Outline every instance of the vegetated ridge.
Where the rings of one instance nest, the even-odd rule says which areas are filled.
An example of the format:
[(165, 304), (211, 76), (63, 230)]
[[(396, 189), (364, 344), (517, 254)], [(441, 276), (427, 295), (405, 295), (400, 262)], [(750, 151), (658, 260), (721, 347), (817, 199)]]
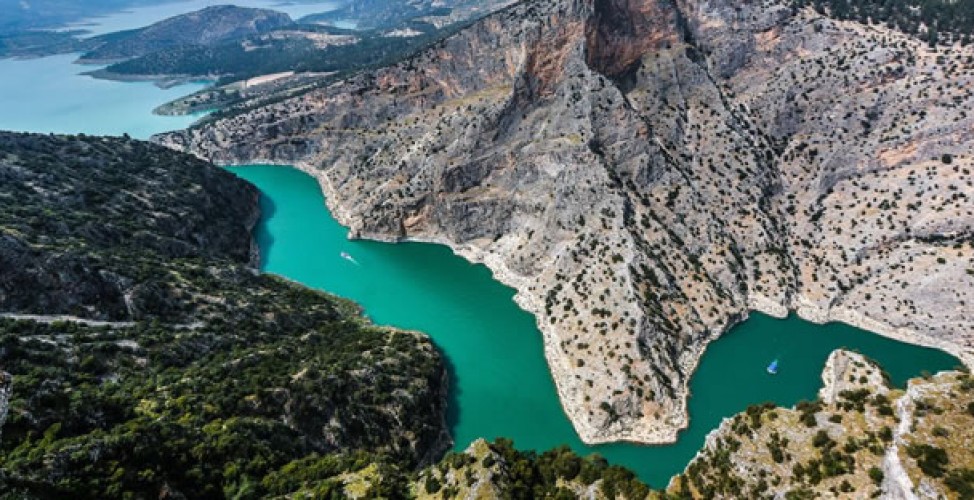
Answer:
[(78, 61), (82, 63), (105, 63), (128, 59), (162, 51), (192, 46), (212, 46), (261, 34), (293, 24), (292, 20), (287, 14), (267, 9), (257, 9), (225, 5), (210, 7), (166, 19), (142, 28), (102, 35), (94, 38), (97, 48), (87, 51)]
[[(0, 498), (216, 498), (313, 497), (388, 498), (452, 496), (473, 484), (451, 470), (473, 464), (470, 453), (441, 455), (451, 444), (445, 420), (447, 377), (440, 354), (423, 334), (370, 325), (354, 303), (254, 270), (258, 258), (251, 231), (259, 216), (257, 189), (233, 175), (193, 157), (127, 138), (0, 133)], [(515, 498), (535, 498), (586, 490), (596, 498), (613, 498), (618, 491), (637, 499), (652, 492), (630, 472), (595, 456), (583, 458), (564, 448), (542, 453), (515, 450), (509, 439), (471, 444), (491, 471), (476, 488)]]
[(307, 478), (318, 478), (319, 493), (343, 487), (337, 476), (369, 467), (384, 474), (361, 490), (377, 495), (405, 489), (407, 472), (435, 461), (451, 445), (444, 417), (448, 380), (439, 353), (425, 335), (370, 325), (354, 303), (254, 271), (257, 257), (251, 231), (259, 215), (257, 189), (224, 170), (155, 145), (121, 138), (72, 137), (0, 133), (0, 445), (0, 492), (15, 497), (121, 498), (126, 496), (218, 498), (282, 495), (301, 488)]

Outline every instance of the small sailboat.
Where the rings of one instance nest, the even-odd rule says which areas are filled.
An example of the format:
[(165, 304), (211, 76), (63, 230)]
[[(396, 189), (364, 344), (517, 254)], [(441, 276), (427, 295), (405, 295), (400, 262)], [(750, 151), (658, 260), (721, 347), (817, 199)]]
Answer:
[(352, 263), (356, 265), (360, 265), (359, 264), (349, 253), (343, 251), (339, 254), (343, 259), (347, 260)]
[(767, 369), (766, 369), (769, 374), (773, 375), (777, 374), (778, 370), (778, 359), (774, 359), (767, 367)]

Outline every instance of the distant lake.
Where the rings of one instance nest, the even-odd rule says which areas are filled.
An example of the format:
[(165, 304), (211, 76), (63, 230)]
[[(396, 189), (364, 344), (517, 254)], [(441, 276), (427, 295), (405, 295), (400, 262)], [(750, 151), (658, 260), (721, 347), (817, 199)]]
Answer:
[(187, 127), (198, 118), (193, 116), (171, 117), (155, 116), (151, 112), (156, 106), (203, 88), (203, 83), (181, 85), (163, 90), (148, 82), (127, 83), (95, 79), (80, 73), (93, 68), (72, 63), (78, 56), (69, 54), (26, 60), (0, 59), (0, 129), (20, 131), (114, 135), (128, 133), (133, 137), (145, 139), (155, 133)]
[[(0, 129), (22, 131), (116, 135), (127, 133), (136, 138), (146, 139), (153, 134), (187, 127), (201, 116), (166, 117), (151, 115), (152, 108), (205, 88), (208, 82), (189, 83), (166, 89), (160, 89), (150, 82), (118, 82), (96, 79), (80, 74), (100, 67), (72, 64), (79, 54), (66, 54), (34, 59), (0, 59)], [(102, 16), (84, 19), (63, 28), (84, 28), (94, 35), (141, 27), (169, 17), (194, 11), (209, 6), (231, 4), (248, 7), (269, 8), (287, 13), (294, 19), (311, 14), (334, 10), (341, 2), (326, 0), (182, 0), (132, 8)]]
[[(654, 487), (664, 487), (671, 476), (681, 472), (722, 418), (744, 410), (748, 405), (771, 401), (788, 407), (803, 399), (814, 399), (821, 384), (821, 375), (828, 353), (841, 347), (857, 350), (879, 361), (898, 385), (926, 370), (932, 372), (957, 367), (961, 362), (943, 352), (902, 343), (843, 324), (816, 325), (793, 317), (781, 320), (758, 313), (710, 345), (691, 383), (690, 426), (673, 445), (651, 447), (627, 444), (587, 447), (578, 438), (561, 407), (543, 355), (542, 337), (532, 317), (513, 302), (514, 290), (494, 281), (487, 267), (470, 264), (444, 246), (420, 243), (393, 244), (346, 240), (347, 229), (339, 225), (328, 211), (315, 179), (297, 170), (279, 166), (242, 166), (229, 169), (261, 188), (263, 216), (257, 234), (263, 269), (359, 302), (374, 322), (427, 332), (446, 356), (452, 375), (450, 422), (457, 450), (465, 449), (476, 438), (510, 437), (518, 448), (544, 450), (566, 443), (581, 454), (600, 453), (612, 463), (628, 466)], [(780, 360), (779, 373), (772, 377), (765, 368), (775, 358)], [(342, 251), (351, 255), (358, 264), (342, 259)]]

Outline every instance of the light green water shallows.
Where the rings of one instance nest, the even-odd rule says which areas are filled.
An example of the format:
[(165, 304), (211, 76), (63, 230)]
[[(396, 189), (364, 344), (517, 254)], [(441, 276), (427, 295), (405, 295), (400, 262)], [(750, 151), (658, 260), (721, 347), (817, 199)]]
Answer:
[[(297, 170), (278, 166), (243, 166), (229, 169), (258, 186), (263, 194), (261, 203), (264, 213), (256, 235), (261, 248), (263, 269), (359, 302), (374, 322), (427, 332), (446, 355), (452, 375), (450, 422), (457, 449), (463, 449), (475, 438), (511, 437), (519, 448), (545, 450), (565, 443), (584, 455), (595, 451), (614, 463), (628, 466), (654, 487), (663, 487), (671, 476), (681, 471), (702, 445), (706, 434), (723, 419), (753, 404), (769, 401), (788, 406), (816, 396), (824, 363), (831, 350), (841, 347), (855, 349), (879, 361), (897, 385), (922, 372), (955, 368), (960, 362), (945, 353), (898, 342), (842, 324), (815, 325), (793, 317), (781, 321), (759, 313), (711, 344), (691, 382), (690, 425), (676, 444), (652, 447), (629, 444), (586, 446), (578, 438), (561, 408), (543, 356), (542, 338), (531, 315), (518, 308), (512, 299), (514, 291), (493, 280), (487, 267), (468, 263), (443, 246), (418, 243), (391, 244), (346, 240), (347, 230), (330, 217), (315, 179)], [(766, 365), (777, 357), (781, 371), (775, 377), (765, 373)], [(340, 252), (348, 252), (358, 264), (343, 259)]]

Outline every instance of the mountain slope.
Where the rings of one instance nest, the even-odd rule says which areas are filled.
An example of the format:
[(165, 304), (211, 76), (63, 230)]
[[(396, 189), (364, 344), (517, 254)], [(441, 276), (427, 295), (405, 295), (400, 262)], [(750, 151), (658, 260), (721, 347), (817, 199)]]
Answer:
[(974, 327), (970, 302), (974, 283), (970, 115), (973, 52), (968, 48), (938, 48), (894, 30), (843, 21), (778, 1), (540, 0), (507, 8), (405, 62), (273, 104), (212, 120), (190, 130), (156, 137), (163, 144), (221, 162), (292, 162), (318, 177), (334, 214), (357, 237), (391, 240), (407, 238), (444, 242), (470, 260), (486, 262), (498, 279), (518, 289), (517, 301), (536, 316), (545, 340), (545, 353), (565, 409), (584, 441), (670, 442), (686, 423), (687, 382), (707, 344), (754, 309), (782, 316), (790, 309), (813, 321), (840, 320), (900, 339), (944, 348), (971, 364)]
[(413, 20), (430, 23), (438, 27), (443, 27), (454, 23), (478, 18), (511, 4), (512, 0), (492, 0), (486, 1), (464, 0), (362, 0), (343, 4), (331, 11), (308, 15), (299, 20), (303, 23), (337, 23), (353, 21), (357, 30), (368, 29), (382, 29), (395, 28), (405, 20)]
[(191, 157), (146, 143), (124, 139), (0, 133), (0, 496), (15, 498), (244, 497), (287, 493), (308, 474), (355, 472), (367, 466), (384, 472), (368, 491), (405, 487), (404, 473), (435, 461), (450, 445), (445, 419), (447, 377), (439, 353), (425, 335), (370, 325), (354, 303), (254, 271), (251, 230), (258, 217), (257, 189), (233, 175)]
[(225, 5), (210, 7), (166, 19), (142, 28), (103, 35), (94, 38), (92, 42), (98, 44), (97, 48), (88, 51), (78, 61), (83, 63), (105, 63), (137, 57), (169, 49), (193, 46), (212, 46), (261, 34), (292, 24), (290, 17), (286, 14), (266, 9), (255, 9)]

